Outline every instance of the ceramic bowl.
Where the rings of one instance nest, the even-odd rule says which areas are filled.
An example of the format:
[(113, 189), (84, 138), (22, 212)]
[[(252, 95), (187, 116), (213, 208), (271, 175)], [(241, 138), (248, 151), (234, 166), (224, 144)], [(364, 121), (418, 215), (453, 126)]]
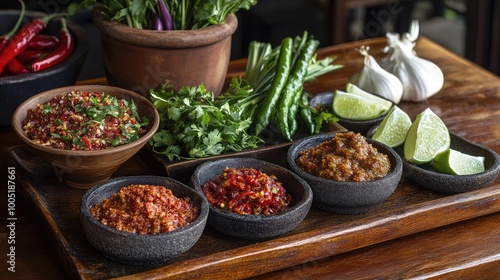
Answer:
[[(80, 217), (84, 234), (91, 245), (107, 257), (118, 262), (134, 265), (152, 266), (164, 263), (178, 256), (192, 247), (199, 239), (205, 227), (208, 215), (208, 203), (205, 198), (188, 186), (168, 177), (150, 176), (132, 176), (128, 177), (118, 177), (97, 185), (86, 192), (82, 199), (80, 210)], [(186, 196), (191, 198), (195, 206), (200, 209), (199, 217), (187, 226), (168, 232), (156, 234), (138, 234), (117, 230), (102, 224), (90, 214), (90, 207), (113, 194), (121, 188), (132, 184), (160, 185), (170, 189), (175, 196), (181, 198)]]
[(301, 223), (309, 211), (312, 203), (312, 192), (308, 184), (302, 179), (283, 167), (262, 160), (251, 158), (227, 158), (204, 163), (197, 167), (191, 178), (191, 186), (196, 189), (199, 193), (204, 195), (202, 188), (203, 184), (221, 174), (225, 167), (237, 168), (246, 167), (252, 167), (261, 171), (269, 175), (275, 175), (292, 198), (290, 208), (283, 212), (270, 215), (242, 215), (234, 213), (221, 209), (210, 204), (210, 211), (208, 219), (208, 224), (219, 231), (227, 235), (239, 238), (253, 240), (265, 240), (275, 238), (286, 234), (292, 230)]
[[(11, 117), (16, 107), (24, 101), (34, 95), (47, 90), (74, 84), (86, 58), (90, 46), (90, 42), (84, 29), (68, 21), (68, 28), (76, 40), (75, 47), (71, 56), (61, 63), (48, 69), (34, 73), (30, 73), (10, 76), (0, 77), (0, 96), (2, 96), (2, 101), (0, 104), (0, 126), (11, 126)], [(0, 34), (4, 34), (9, 31), (15, 23), (19, 15), (19, 11), (9, 10), (0, 11)], [(50, 21), (47, 27), (42, 33), (53, 35), (58, 35), (60, 28), (60, 23), (58, 20)], [(37, 16), (41, 13), (30, 11), (25, 12), (25, 23)]]
[[(470, 155), (485, 157), (485, 171), (477, 174), (467, 175), (454, 175), (438, 173), (431, 168), (429, 164), (419, 165), (413, 164), (403, 159), (403, 177), (404, 177), (424, 188), (444, 194), (454, 194), (468, 192), (488, 186), (496, 179), (500, 171), (500, 156), (492, 150), (484, 146), (472, 143), (454, 133), (450, 133), (451, 141), (451, 148)], [(403, 146), (400, 146), (395, 150), (404, 158)]]
[(317, 207), (321, 209), (339, 214), (358, 214), (367, 212), (373, 207), (382, 203), (392, 195), (396, 188), (401, 178), (402, 172), (402, 161), (398, 154), (386, 145), (367, 139), (367, 142), (371, 144), (380, 152), (386, 154), (389, 158), (391, 164), (391, 168), (389, 174), (381, 178), (375, 180), (358, 182), (344, 182), (327, 179), (313, 175), (305, 171), (298, 167), (295, 161), (301, 151), (311, 148), (331, 139), (336, 134), (334, 133), (316, 135), (304, 138), (295, 142), (289, 149), (287, 156), (287, 163), (290, 169), (308, 182), (312, 189), (313, 193), (313, 206)]
[[(20, 104), (14, 112), (12, 119), (12, 128), (22, 141), (29, 146), (46, 161), (51, 164), (57, 176), (61, 178), (71, 187), (87, 189), (98, 183), (109, 179), (116, 169), (143, 147), (156, 131), (159, 125), (159, 115), (152, 103), (140, 95), (130, 91), (119, 88), (109, 86), (93, 85), (79, 85), (54, 89), (40, 93), (32, 97)], [(63, 150), (36, 144), (29, 139), (23, 130), (22, 123), (29, 109), (35, 108), (38, 103), (43, 104), (58, 95), (64, 94), (77, 89), (84, 91), (93, 91), (104, 92), (119, 99), (132, 100), (135, 102), (138, 112), (140, 116), (146, 116), (149, 120), (149, 124), (145, 129), (145, 134), (136, 141), (123, 145), (101, 150), (85, 151)]]
[[(358, 132), (365, 136), (370, 129), (376, 125), (381, 123), (385, 116), (385, 115), (373, 119), (361, 121), (345, 119), (339, 117), (338, 124), (350, 131)], [(327, 93), (316, 94), (310, 101), (310, 105), (314, 107), (320, 106), (322, 108), (327, 111), (332, 111), (333, 93), (331, 92), (325, 92)]]

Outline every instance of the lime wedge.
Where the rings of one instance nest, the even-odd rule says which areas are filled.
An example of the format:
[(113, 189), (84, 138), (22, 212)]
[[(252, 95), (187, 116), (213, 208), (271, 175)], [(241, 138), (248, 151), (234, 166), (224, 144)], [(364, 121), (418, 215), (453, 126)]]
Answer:
[(432, 165), (432, 168), (438, 172), (443, 173), (455, 175), (465, 175), (476, 174), (485, 171), (484, 162), (485, 158), (480, 156), (474, 156), (457, 151), (452, 149), (449, 149), (441, 153), (436, 156)]
[(336, 90), (333, 100), (333, 110), (336, 115), (342, 118), (352, 120), (367, 120), (374, 119), (381, 116), (389, 111), (392, 105), (392, 102), (374, 96), (368, 97)]
[(391, 102), (373, 93), (365, 91), (354, 84), (350, 83), (347, 83), (346, 86), (346, 92), (355, 94), (369, 98), (379, 100), (382, 102)]
[(450, 145), (450, 137), (448, 129), (442, 120), (429, 108), (427, 108), (416, 117), (415, 121), (411, 125), (404, 143), (404, 156), (407, 161), (417, 164), (422, 164), (430, 162), (436, 157), (436, 155), (449, 149)]
[(387, 115), (382, 121), (378, 128), (372, 137), (372, 139), (387, 145), (392, 148), (399, 146), (404, 143), (409, 129), (412, 124), (412, 122), (408, 114), (401, 109), (397, 106), (393, 106)]

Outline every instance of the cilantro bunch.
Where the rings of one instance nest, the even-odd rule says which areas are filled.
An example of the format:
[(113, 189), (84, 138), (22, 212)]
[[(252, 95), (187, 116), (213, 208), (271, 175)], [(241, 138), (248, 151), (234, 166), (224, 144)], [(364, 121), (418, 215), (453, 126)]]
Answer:
[[(257, 148), (262, 139), (257, 136), (248, 134), (247, 131), (251, 124), (251, 119), (242, 118), (241, 112), (242, 108), (233, 105), (222, 99), (214, 98), (213, 93), (207, 91), (203, 85), (192, 87), (186, 86), (176, 92), (170, 85), (162, 84), (159, 88), (150, 90), (151, 98), (160, 115), (160, 126), (156, 134), (150, 139), (149, 144), (156, 153), (165, 155), (169, 160), (190, 159), (217, 155), (228, 152), (237, 152)], [(241, 95), (242, 88), (238, 86)], [(247, 86), (247, 91), (252, 90)]]

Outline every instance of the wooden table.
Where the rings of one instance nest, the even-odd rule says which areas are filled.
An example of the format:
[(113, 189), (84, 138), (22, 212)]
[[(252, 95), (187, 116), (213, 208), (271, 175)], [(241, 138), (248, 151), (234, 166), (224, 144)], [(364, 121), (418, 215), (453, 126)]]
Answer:
[[(421, 277), (477, 278), (492, 279), (500, 276), (500, 176), (488, 189), (489, 197), (485, 200), (474, 200), (463, 209), (434, 214), (434, 219), (446, 220), (441, 227), (434, 227), (428, 221), (416, 222), (425, 226), (410, 230), (386, 227), (387, 232), (364, 236), (355, 235), (357, 239), (368, 245), (338, 253), (332, 247), (330, 256), (317, 258), (319, 250), (324, 252), (320, 242), (312, 242), (311, 252), (303, 250), (295, 255), (286, 255), (288, 267), (284, 267), (278, 262), (271, 263), (251, 262), (239, 265), (226, 274), (226, 278), (248, 277), (282, 279), (296, 278), (363, 279), (375, 278), (394, 279)], [(400, 103), (401, 107), (413, 118), (416, 114), (429, 107), (441, 117), (451, 131), (475, 143), (483, 144), (500, 154), (500, 79), (496, 76), (438, 46), (424, 37), (418, 41), (416, 50), (420, 56), (432, 60), (440, 66), (445, 75), (445, 85), (439, 93), (425, 102), (417, 103)], [(43, 233), (43, 225), (30, 210), (29, 201), (16, 200), (15, 257), (15, 274), (8, 271), (7, 255), (9, 250), (5, 241), (11, 233), (6, 230), (7, 192), (5, 185), (0, 190), (2, 225), (0, 229), (0, 268), (2, 279), (68, 279), (67, 263), (60, 262), (61, 254)], [(319, 50), (320, 56), (329, 55), (337, 56), (336, 62), (345, 65), (343, 69), (326, 75), (307, 85), (307, 90), (314, 93), (343, 88), (351, 75), (360, 69), (363, 58), (353, 49), (362, 45), (371, 45), (371, 54), (380, 59), (381, 51), (386, 41), (381, 38), (329, 47)], [(9, 147), (21, 143), (8, 126), (0, 129), (0, 147)], [(228, 77), (241, 74), (245, 60), (231, 61)], [(451, 204), (470, 199), (467, 194), (460, 196), (450, 196), (447, 202)], [(2, 158), (1, 168), (7, 178), (6, 171), (11, 164)], [(392, 238), (391, 232), (402, 232), (397, 238)], [(398, 219), (405, 219), (405, 212), (398, 213)], [(20, 191), (23, 186), (19, 183), (16, 187)], [(146, 273), (135, 276), (153, 276)], [(211, 268), (210, 272), (215, 273), (217, 268)], [(341, 234), (350, 234), (347, 229)], [(21, 173), (21, 169), (17, 167), (16, 172)], [(250, 254), (244, 258), (253, 259)], [(389, 237), (376, 240), (384, 235)], [(346, 244), (336, 244), (340, 248)], [(251, 267), (259, 267), (258, 272)]]

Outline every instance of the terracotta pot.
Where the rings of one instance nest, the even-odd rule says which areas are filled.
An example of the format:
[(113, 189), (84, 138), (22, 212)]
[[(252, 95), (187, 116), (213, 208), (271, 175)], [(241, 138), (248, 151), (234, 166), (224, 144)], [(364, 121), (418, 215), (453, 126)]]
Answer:
[(100, 9), (97, 5), (93, 14), (93, 21), (101, 32), (102, 38), (102, 47), (105, 71), (109, 84), (137, 92), (149, 98), (149, 89), (155, 88), (162, 83), (169, 82), (177, 89), (186, 86), (196, 86), (202, 83), (210, 91), (218, 95), (223, 87), (231, 52), (231, 37), (237, 27), (238, 21), (234, 14), (228, 15), (225, 23), (194, 30), (184, 30), (164, 31), (146, 30), (133, 28), (119, 22), (107, 20), (102, 14)]

